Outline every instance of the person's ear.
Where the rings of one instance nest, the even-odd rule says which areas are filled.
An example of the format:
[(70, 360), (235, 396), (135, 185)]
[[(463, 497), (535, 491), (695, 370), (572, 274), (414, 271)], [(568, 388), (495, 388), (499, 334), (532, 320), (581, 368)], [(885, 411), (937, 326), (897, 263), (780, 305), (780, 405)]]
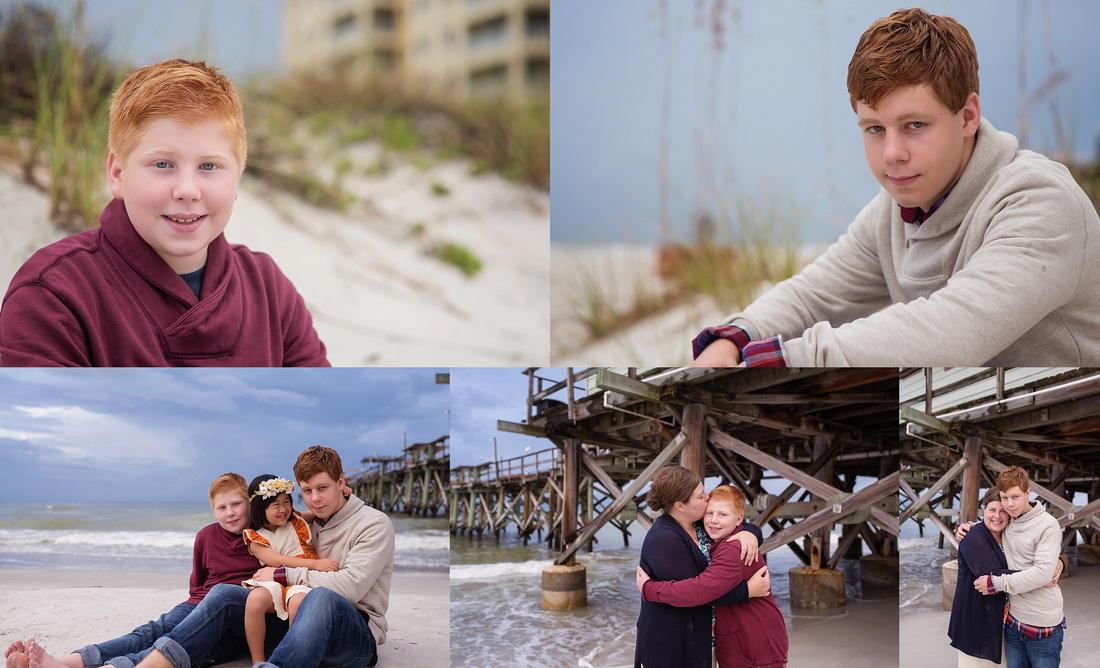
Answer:
[(112, 194), (115, 199), (123, 199), (122, 192), (122, 165), (114, 151), (109, 153), (107, 163), (107, 174)]
[(964, 137), (974, 137), (980, 124), (981, 116), (979, 99), (977, 93), (971, 92), (960, 111), (963, 121), (963, 129)]

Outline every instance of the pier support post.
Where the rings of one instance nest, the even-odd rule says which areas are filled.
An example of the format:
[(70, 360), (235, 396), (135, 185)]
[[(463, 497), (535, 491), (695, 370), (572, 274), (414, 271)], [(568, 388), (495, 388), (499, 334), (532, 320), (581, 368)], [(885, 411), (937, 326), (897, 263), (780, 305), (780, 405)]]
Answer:
[(846, 606), (844, 573), (835, 569), (816, 569), (809, 566), (799, 566), (789, 571), (790, 604), (792, 608), (815, 609), (837, 608)]
[(688, 438), (688, 443), (681, 452), (681, 458), (680, 465), (704, 477), (706, 476), (706, 461), (707, 424), (706, 422), (707, 408), (706, 404), (686, 404), (683, 410), (683, 430)]
[(872, 554), (859, 557), (861, 583), (863, 587), (898, 589), (900, 578), (899, 574), (900, 564), (898, 555), (887, 556), (876, 554)]
[(1088, 544), (1082, 543), (1077, 546), (1077, 566), (1095, 566), (1100, 565), (1100, 545)]
[(952, 610), (953, 599), (957, 583), (958, 569), (957, 560), (952, 560), (943, 564), (942, 568), (943, 578), (943, 587), (942, 610), (949, 612)]
[(587, 606), (586, 579), (586, 568), (582, 565), (552, 565), (542, 571), (541, 609), (546, 610), (569, 610)]

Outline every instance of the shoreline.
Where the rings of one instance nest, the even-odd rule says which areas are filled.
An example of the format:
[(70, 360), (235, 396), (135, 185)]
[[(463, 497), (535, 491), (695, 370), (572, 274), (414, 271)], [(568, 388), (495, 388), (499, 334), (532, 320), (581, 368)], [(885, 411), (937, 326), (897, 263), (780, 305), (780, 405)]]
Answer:
[[(188, 573), (128, 572), (93, 570), (0, 569), (0, 587), (5, 593), (0, 620), (0, 643), (5, 649), (11, 642), (33, 637), (55, 657), (88, 644), (115, 638), (156, 617), (188, 598)], [(398, 572), (394, 574), (386, 617), (389, 625), (387, 642), (379, 647), (379, 662), (387, 666), (412, 668), (429, 665), (449, 665), (449, 579), (445, 573)], [(251, 666), (248, 658), (222, 665), (235, 668)]]

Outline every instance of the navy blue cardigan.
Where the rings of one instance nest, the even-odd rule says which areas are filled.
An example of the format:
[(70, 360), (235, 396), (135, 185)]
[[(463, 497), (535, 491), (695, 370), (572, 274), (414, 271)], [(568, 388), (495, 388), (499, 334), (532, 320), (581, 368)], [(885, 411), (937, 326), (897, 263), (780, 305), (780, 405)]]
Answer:
[(974, 589), (973, 581), (983, 575), (1000, 575), (1018, 572), (1008, 569), (1003, 550), (984, 523), (975, 523), (958, 546), (958, 574), (948, 631), (952, 646), (966, 654), (1000, 664), (1001, 658), (1004, 610), (1008, 594), (1000, 592), (995, 595), (984, 595)]
[[(743, 581), (726, 594), (707, 605), (694, 607), (676, 607), (661, 603), (642, 601), (637, 626), (635, 668), (709, 668), (711, 664), (711, 641), (712, 605), (724, 605), (740, 603), (749, 600), (747, 581)], [(640, 565), (654, 581), (677, 581), (697, 577), (709, 564), (692, 538), (668, 514), (661, 514), (647, 533), (641, 549)], [(761, 543), (763, 534), (757, 526), (744, 522), (743, 528), (753, 533)]]

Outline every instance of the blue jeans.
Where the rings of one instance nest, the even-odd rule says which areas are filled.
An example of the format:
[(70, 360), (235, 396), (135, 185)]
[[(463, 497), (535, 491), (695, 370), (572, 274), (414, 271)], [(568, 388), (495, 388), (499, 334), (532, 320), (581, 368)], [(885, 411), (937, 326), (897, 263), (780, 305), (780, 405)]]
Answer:
[(1063, 630), (1060, 626), (1056, 627), (1053, 634), (1045, 638), (1029, 638), (1016, 630), (1006, 626), (1004, 630), (1006, 661), (1008, 668), (1057, 668), (1060, 664), (1060, 658), (1063, 639)]
[[(309, 592), (302, 601), (294, 622), (271, 655), (270, 664), (284, 668), (313, 667), (320, 665), (351, 668), (365, 668), (376, 661), (375, 642), (367, 626), (366, 618), (345, 599), (331, 590), (319, 588)], [(227, 630), (241, 637), (245, 636), (243, 625), (245, 603), (249, 590), (238, 586), (221, 584), (214, 587), (193, 612), (171, 632), (154, 643), (154, 647), (163, 653), (176, 668), (188, 668), (213, 647)]]
[(120, 668), (131, 668), (145, 658), (151, 649), (155, 640), (171, 631), (195, 609), (197, 604), (181, 603), (168, 612), (142, 626), (136, 628), (127, 635), (101, 643), (86, 646), (73, 652), (80, 655), (86, 667), (102, 666), (108, 662)]

